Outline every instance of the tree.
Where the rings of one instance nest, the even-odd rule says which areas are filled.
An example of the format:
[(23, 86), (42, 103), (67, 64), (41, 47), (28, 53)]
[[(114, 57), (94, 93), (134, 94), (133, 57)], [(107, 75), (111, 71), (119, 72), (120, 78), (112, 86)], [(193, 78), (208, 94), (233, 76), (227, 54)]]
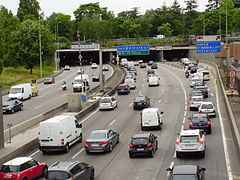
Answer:
[(240, 8), (240, 0), (232, 0), (234, 4), (235, 9), (236, 8)]
[(118, 13), (118, 17), (122, 17), (127, 18), (135, 19), (139, 18), (139, 10), (138, 9), (140, 8), (135, 7), (133, 8), (131, 8), (133, 9), (129, 11), (125, 11)]
[(160, 26), (157, 28), (159, 33), (164, 35), (167, 36), (171, 36), (172, 35), (172, 31), (171, 26), (169, 23), (164, 23), (166, 24), (162, 24), (162, 26)]
[(220, 0), (208, 0), (208, 3), (210, 3), (205, 6), (207, 6), (207, 10), (212, 11), (210, 10), (218, 9), (220, 5)]
[(185, 12), (186, 25), (185, 26), (186, 34), (189, 34), (191, 31), (193, 23), (193, 20), (197, 17), (197, 13), (196, 8), (198, 7), (197, 2), (196, 0), (185, 0), (186, 5)]
[(31, 15), (36, 19), (40, 18), (39, 17), (39, 13), (41, 9), (38, 1), (36, 0), (20, 0), (19, 7), (17, 11), (17, 16), (21, 22), (23, 21), (25, 16), (30, 15)]
[[(22, 22), (18, 29), (12, 33), (11, 49), (12, 51), (12, 58), (14, 61), (14, 66), (24, 65), (27, 70), (30, 70), (30, 74), (32, 74), (32, 71), (33, 67), (39, 64), (39, 32), (40, 28), (39, 27), (39, 22), (37, 21), (25, 20), (27, 21)], [(48, 28), (44, 26), (41, 26), (41, 31), (42, 53), (42, 58), (43, 62), (47, 60), (52, 59), (54, 54), (54, 50), (53, 37)]]

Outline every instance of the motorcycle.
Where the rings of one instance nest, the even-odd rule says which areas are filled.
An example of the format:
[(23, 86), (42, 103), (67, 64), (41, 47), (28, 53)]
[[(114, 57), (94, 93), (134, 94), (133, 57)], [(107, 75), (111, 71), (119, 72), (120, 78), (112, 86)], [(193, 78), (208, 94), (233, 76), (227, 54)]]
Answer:
[(190, 72), (185, 72), (185, 77), (188, 78), (190, 74), (188, 73)]
[(63, 91), (67, 90), (67, 88), (66, 84), (62, 84), (62, 89)]

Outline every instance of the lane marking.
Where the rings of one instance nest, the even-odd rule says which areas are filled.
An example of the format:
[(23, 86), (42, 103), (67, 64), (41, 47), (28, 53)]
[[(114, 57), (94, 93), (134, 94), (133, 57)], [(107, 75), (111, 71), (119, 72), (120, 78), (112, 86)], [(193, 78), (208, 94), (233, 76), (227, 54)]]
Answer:
[(38, 109), (43, 106), (41, 105), (38, 106), (33, 109)]
[(28, 156), (30, 157), (32, 157), (41, 151), (39, 150), (36, 151), (30, 155)]
[(184, 112), (184, 117), (186, 117), (187, 111)]
[(221, 132), (222, 136), (223, 146), (225, 158), (228, 175), (228, 179), (230, 180), (233, 180), (233, 177), (232, 172), (230, 159), (229, 154), (228, 147), (227, 145), (225, 132), (224, 128), (223, 121), (221, 113), (221, 110), (219, 105), (218, 90), (217, 85), (215, 80), (214, 83), (214, 84), (216, 92), (216, 100), (219, 117), (220, 123), (220, 127), (222, 134)]
[(72, 159), (76, 158), (80, 153), (84, 151), (84, 148), (83, 148), (73, 156)]
[(85, 121), (95, 114), (95, 113), (99, 111), (99, 108), (97, 108), (97, 109), (84, 119), (81, 121), (79, 122), (81, 123), (85, 122)]
[(185, 111), (187, 111), (187, 106), (185, 106)]
[(130, 103), (129, 106), (130, 107), (134, 104), (132, 103)]
[(158, 101), (160, 105), (161, 102), (161, 99)]
[(117, 119), (115, 119), (108, 125), (110, 126), (115, 123)]
[(213, 93), (210, 94), (213, 98), (214, 94)]

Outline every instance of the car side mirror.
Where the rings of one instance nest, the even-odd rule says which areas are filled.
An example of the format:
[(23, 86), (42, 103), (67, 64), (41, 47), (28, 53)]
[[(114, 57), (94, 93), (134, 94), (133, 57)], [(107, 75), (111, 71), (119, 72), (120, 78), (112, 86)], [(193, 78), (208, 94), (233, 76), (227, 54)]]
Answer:
[(206, 168), (203, 168), (199, 171), (206, 171)]
[(170, 171), (171, 173), (172, 169), (171, 168), (167, 168), (166, 171)]
[(77, 127), (78, 128), (82, 128), (82, 124), (77, 124), (76, 128)]
[(140, 112), (140, 115), (142, 115), (142, 112)]
[(160, 114), (164, 114), (162, 111)]

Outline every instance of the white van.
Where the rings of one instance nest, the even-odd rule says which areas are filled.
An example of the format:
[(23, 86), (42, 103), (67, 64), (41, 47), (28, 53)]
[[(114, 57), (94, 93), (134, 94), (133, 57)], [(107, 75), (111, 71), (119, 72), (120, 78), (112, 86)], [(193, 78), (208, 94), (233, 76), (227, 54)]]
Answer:
[(127, 67), (128, 62), (127, 58), (122, 58), (120, 64), (122, 67)]
[(25, 83), (23, 84), (19, 84), (11, 87), (9, 94), (9, 98), (13, 99), (17, 99), (21, 100), (30, 99), (32, 94), (31, 84), (29, 83)]
[(147, 109), (143, 109), (143, 111), (141, 113), (141, 130), (145, 130), (147, 128), (156, 128), (161, 129), (162, 121), (161, 114), (163, 114), (163, 112), (160, 112), (158, 108), (145, 108)]
[(130, 88), (131, 89), (135, 89), (136, 87), (135, 80), (132, 78), (126, 78), (124, 83), (128, 85)]
[[(90, 87), (89, 82), (90, 82), (89, 80), (89, 76), (86, 74), (82, 74), (77, 76), (76, 76), (73, 81), (72, 86), (73, 84), (73, 92), (82, 92), (82, 90), (87, 91), (85, 90), (89, 90)], [(85, 82), (85, 87), (84, 85)]]
[(159, 86), (160, 84), (160, 78), (159, 78), (156, 76), (149, 76), (148, 79), (148, 84), (149, 88), (151, 86)]
[(59, 115), (42, 122), (40, 122), (39, 129), (39, 149), (44, 153), (46, 153), (50, 151), (61, 150), (65, 150), (63, 151), (68, 152), (70, 146), (77, 142), (81, 142), (82, 140), (82, 125), (78, 123), (76, 118), (72, 115), (62, 114), (64, 115)]
[(209, 81), (210, 79), (209, 75), (209, 71), (204, 69), (199, 69), (201, 70), (196, 71), (202, 73), (203, 75), (203, 80), (205, 81)]

